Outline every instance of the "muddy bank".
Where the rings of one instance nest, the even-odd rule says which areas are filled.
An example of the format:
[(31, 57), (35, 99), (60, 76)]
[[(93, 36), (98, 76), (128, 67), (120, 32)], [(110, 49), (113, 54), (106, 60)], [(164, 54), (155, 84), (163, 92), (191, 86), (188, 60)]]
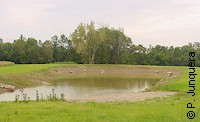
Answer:
[(0, 89), (0, 94), (5, 93), (7, 91), (4, 89)]
[[(172, 76), (172, 77), (180, 75), (180, 74), (182, 71), (182, 70), (171, 68), (165, 68), (147, 67), (119, 67), (121, 66), (115, 67), (108, 67), (104, 66), (100, 67), (96, 66), (92, 67), (82, 66), (78, 66), (74, 67), (65, 67), (52, 69), (48, 71), (49, 74), (56, 75), (61, 75), (65, 74), (65, 76), (69, 76), (67, 75), (74, 76), (86, 74), (91, 74), (96, 75), (100, 74), (125, 76), (138, 77), (145, 77), (162, 78)], [(169, 72), (174, 73), (170, 75), (169, 76)]]

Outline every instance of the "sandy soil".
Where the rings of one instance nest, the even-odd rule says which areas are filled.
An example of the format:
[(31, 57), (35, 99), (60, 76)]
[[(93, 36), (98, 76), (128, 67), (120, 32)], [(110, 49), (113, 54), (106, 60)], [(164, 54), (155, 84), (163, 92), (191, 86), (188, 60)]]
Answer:
[[(68, 75), (73, 76), (87, 74), (93, 74), (97, 75), (100, 74), (113, 75), (126, 76), (130, 76), (135, 77), (133, 76), (140, 77), (144, 77), (149, 78), (147, 77), (160, 78), (168, 78), (169, 76), (168, 72), (173, 72), (173, 76), (172, 77), (180, 75), (180, 74), (182, 71), (177, 69), (171, 68), (165, 68), (159, 69), (161, 68), (139, 67), (141, 68), (135, 67), (104, 67), (92, 67), (78, 66), (76, 67), (66, 67), (54, 69), (52, 69), (48, 72), (51, 74), (58, 75), (63, 75), (63, 73), (66, 77)], [(158, 73), (155, 72), (158, 71)]]
[(105, 102), (120, 101), (129, 101), (133, 102), (136, 101), (140, 101), (153, 98), (162, 97), (167, 97), (173, 95), (174, 95), (178, 92), (144, 92), (136, 93), (126, 92), (128, 93), (116, 94), (110, 95), (106, 95), (91, 97), (87, 99), (82, 99), (82, 98), (74, 100), (68, 100), (71, 101), (86, 102), (92, 101), (93, 102)]

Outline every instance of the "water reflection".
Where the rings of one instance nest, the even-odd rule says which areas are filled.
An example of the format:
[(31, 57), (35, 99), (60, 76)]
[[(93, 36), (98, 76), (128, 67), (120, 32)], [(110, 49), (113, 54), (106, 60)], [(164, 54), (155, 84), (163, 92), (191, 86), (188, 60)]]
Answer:
[[(102, 95), (109, 95), (121, 93), (129, 91), (137, 93), (138, 92), (144, 91), (145, 89), (150, 87), (155, 84), (158, 80), (154, 79), (130, 79), (110, 78), (96, 78), (92, 77), (94, 78), (83, 78), (67, 79), (60, 81), (55, 82), (53, 85), (49, 86), (44, 86), (46, 85), (31, 88), (27, 88), (23, 89), (23, 92), (32, 100), (36, 100), (36, 91), (40, 92), (39, 93), (39, 98), (43, 97), (43, 99), (47, 99), (47, 96), (52, 93), (52, 89), (54, 89), (56, 94), (59, 96), (62, 92), (64, 94), (66, 99), (74, 100), (81, 99), (88, 99), (86, 98)], [(15, 99), (16, 94), (20, 95), (20, 100), (23, 100), (21, 91), (19, 90), (14, 91), (16, 92), (10, 93), (5, 93), (0, 95), (0, 101), (14, 101)]]

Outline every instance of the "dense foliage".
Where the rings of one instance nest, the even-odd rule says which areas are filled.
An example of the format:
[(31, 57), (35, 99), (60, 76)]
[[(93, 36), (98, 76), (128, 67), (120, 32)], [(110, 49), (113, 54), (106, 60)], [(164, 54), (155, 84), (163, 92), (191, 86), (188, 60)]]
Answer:
[[(191, 43), (187, 45), (180, 47), (170, 47), (158, 45), (154, 47), (151, 45), (147, 48), (142, 45), (137, 45), (133, 44), (132, 40), (124, 34), (123, 29), (118, 29), (110, 28), (106, 26), (100, 28), (96, 28), (94, 22), (90, 22), (92, 23), (86, 24), (81, 23), (69, 37), (65, 35), (57, 36), (58, 35), (53, 36), (51, 40), (42, 41), (31, 38), (26, 38), (22, 35), (12, 43), (8, 42), (4, 43), (2, 39), (0, 39), (0, 61), (12, 61), (18, 64), (27, 64), (44, 63), (61, 62), (65, 62), (72, 61), (78, 63), (87, 63), (94, 64), (92, 63), (101, 64), (128, 64), (151, 65), (179, 65), (183, 66), (188, 65), (188, 53), (192, 51), (196, 51), (196, 58), (199, 59), (200, 57), (200, 42)], [(200, 67), (200, 61), (196, 59), (196, 65)]]

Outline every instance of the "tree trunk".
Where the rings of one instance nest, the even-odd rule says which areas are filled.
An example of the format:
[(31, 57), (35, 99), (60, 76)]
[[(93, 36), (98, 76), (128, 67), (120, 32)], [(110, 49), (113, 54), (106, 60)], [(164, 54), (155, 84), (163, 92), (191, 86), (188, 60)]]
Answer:
[(94, 62), (95, 58), (96, 49), (92, 49), (90, 50), (89, 51), (89, 64), (94, 64), (95, 60)]

